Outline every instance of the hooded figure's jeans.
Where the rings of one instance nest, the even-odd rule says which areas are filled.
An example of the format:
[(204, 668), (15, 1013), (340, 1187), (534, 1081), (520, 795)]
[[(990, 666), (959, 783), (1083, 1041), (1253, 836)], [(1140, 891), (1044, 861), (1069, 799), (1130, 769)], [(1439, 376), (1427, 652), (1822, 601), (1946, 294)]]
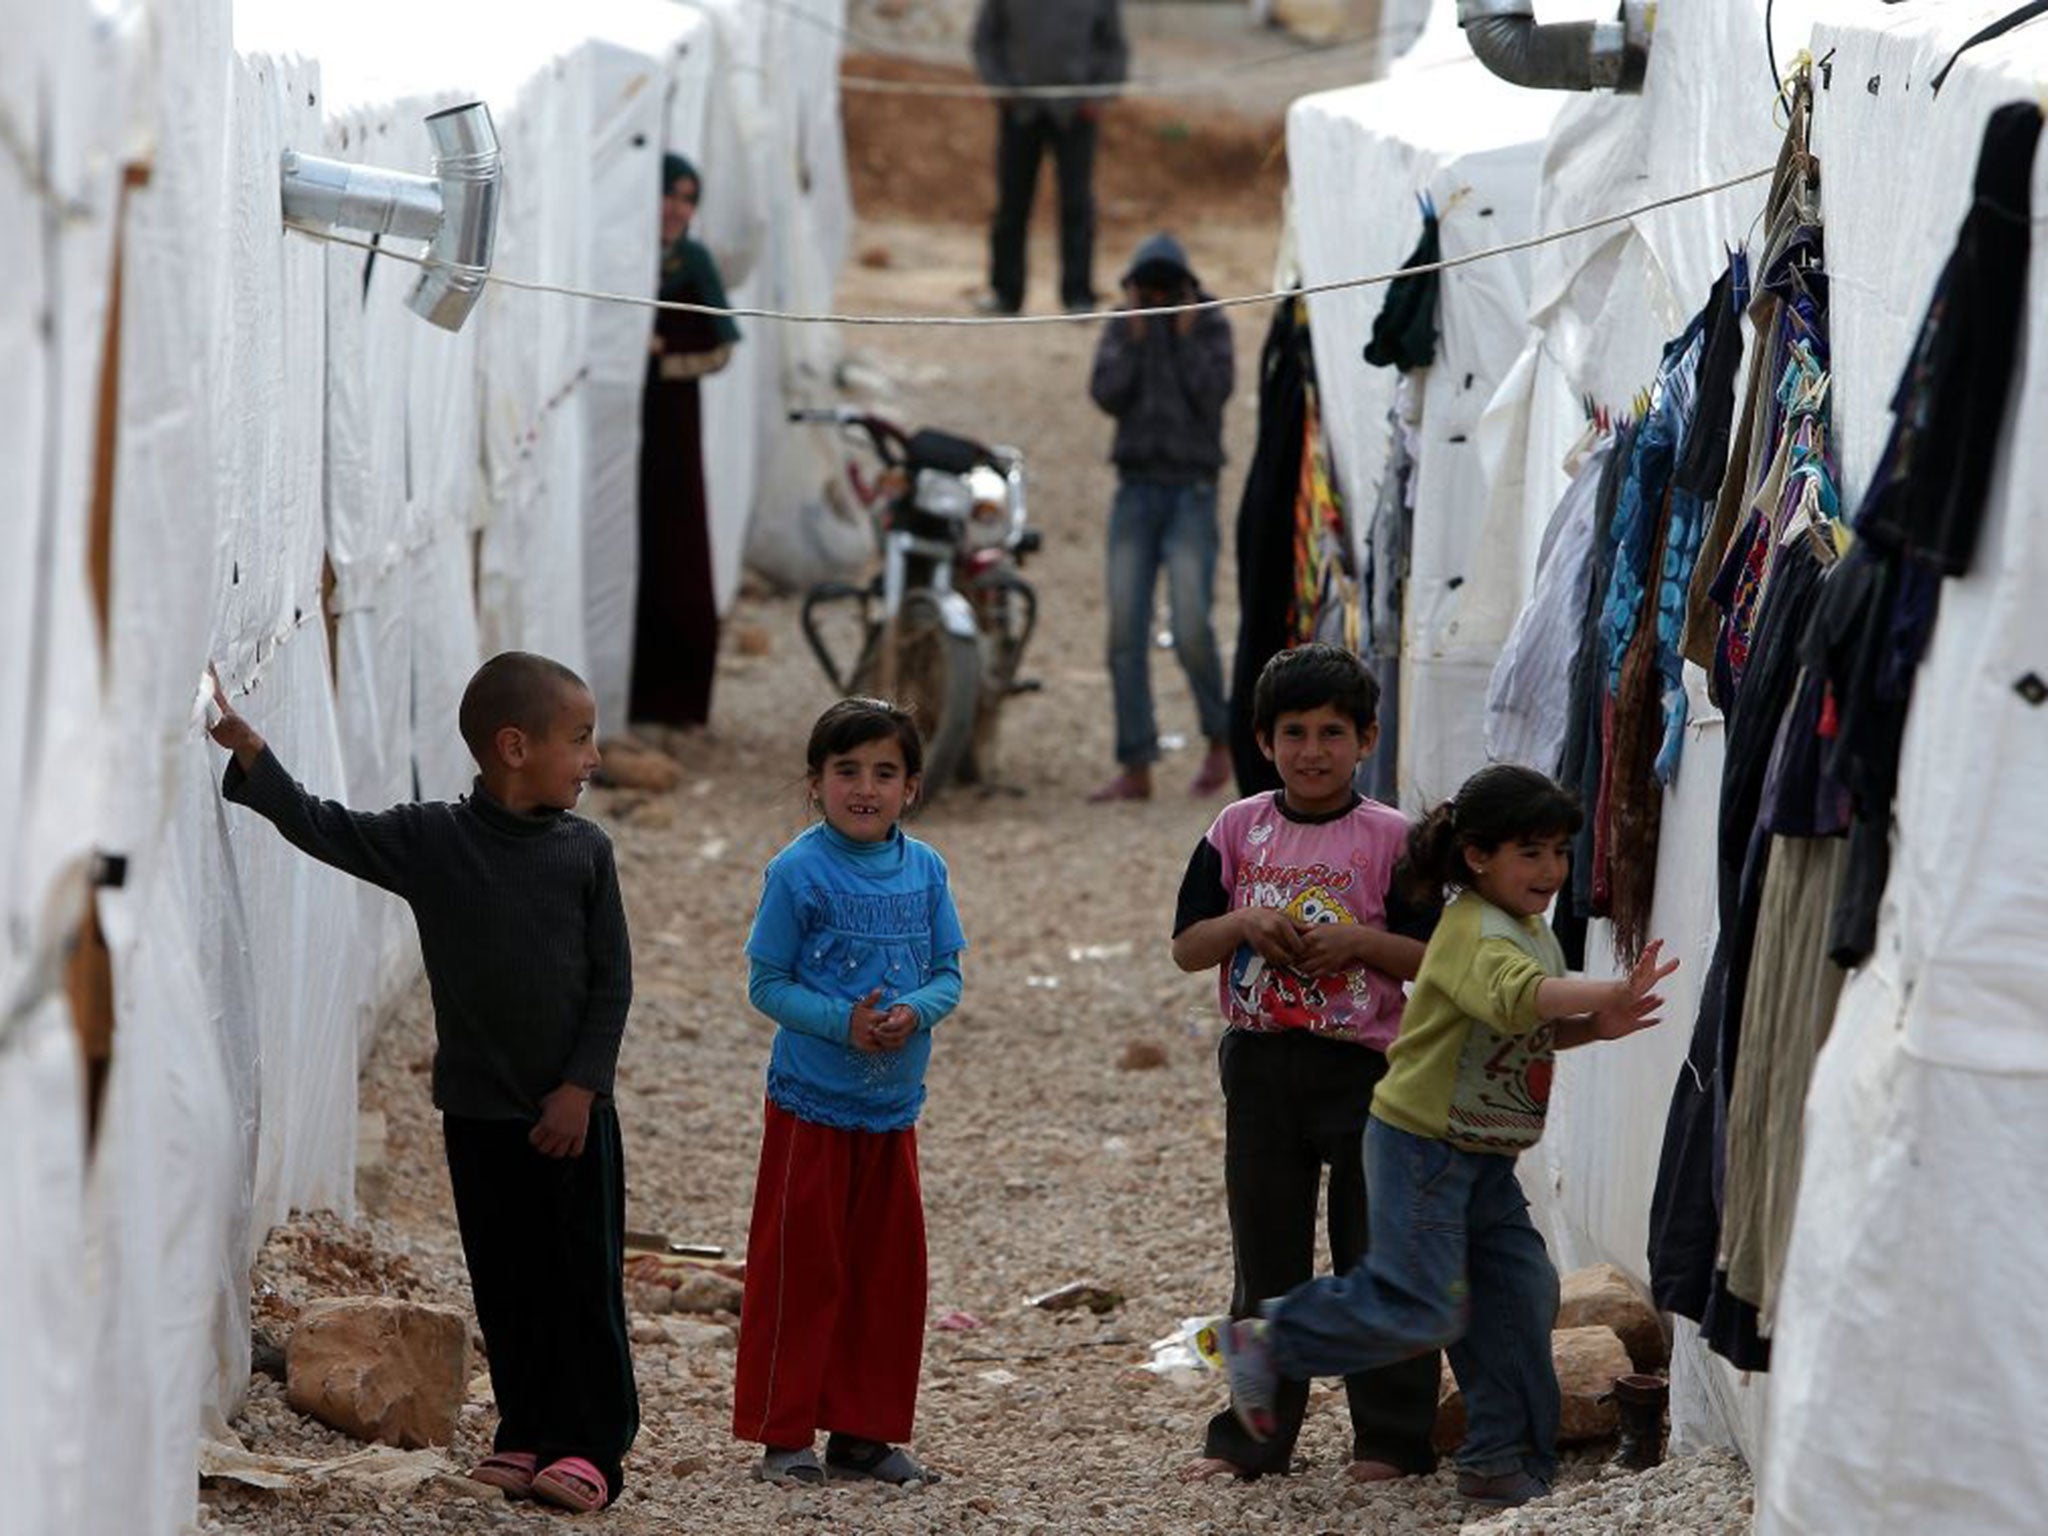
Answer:
[(1151, 764), (1160, 754), (1150, 675), (1154, 598), (1161, 567), (1166, 571), (1174, 649), (1190, 684), (1204, 737), (1211, 742), (1228, 740), (1229, 720), (1221, 663), (1210, 617), (1219, 543), (1216, 483), (1175, 484), (1133, 479), (1120, 483), (1111, 511), (1107, 569), (1109, 616), (1108, 661), (1114, 699), (1117, 761), (1126, 767)]
[(1441, 1140), (1418, 1136), (1373, 1119), (1364, 1138), (1371, 1237), (1365, 1262), (1344, 1277), (1320, 1277), (1267, 1304), (1274, 1360), (1280, 1375), (1290, 1379), (1353, 1374), (1436, 1348), (1445, 1348), (1468, 1407), (1468, 1431), (1456, 1460), (1461, 1469), (1485, 1476), (1522, 1470), (1549, 1483), (1555, 1476), (1560, 1397), (1550, 1346), (1560, 1296), (1556, 1273), (1528, 1214), (1511, 1155), (1465, 1152)]

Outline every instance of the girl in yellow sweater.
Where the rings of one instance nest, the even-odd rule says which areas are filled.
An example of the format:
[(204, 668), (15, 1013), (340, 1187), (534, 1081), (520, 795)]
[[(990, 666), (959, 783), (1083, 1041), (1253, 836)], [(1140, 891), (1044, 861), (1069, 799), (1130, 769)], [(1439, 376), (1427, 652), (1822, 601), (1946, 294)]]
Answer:
[(1457, 891), (1428, 945), (1374, 1099), (1364, 1147), (1372, 1235), (1364, 1264), (1343, 1277), (1320, 1277), (1267, 1304), (1265, 1317), (1214, 1324), (1216, 1347), (1230, 1376), (1234, 1409), (1250, 1434), (1264, 1438), (1277, 1380), (1354, 1373), (1443, 1347), (1466, 1397), (1469, 1430), (1457, 1459), (1459, 1492), (1478, 1503), (1515, 1505), (1546, 1492), (1555, 1473), (1559, 1396), (1549, 1345), (1558, 1302), (1557, 1278), (1515, 1177), (1515, 1157), (1541, 1135), (1555, 1051), (1632, 1034), (1659, 1022), (1657, 985), (1676, 968), (1653, 942), (1627, 976), (1607, 982), (1570, 978), (1544, 914), (1569, 874), (1568, 848), (1582, 818), (1575, 798), (1532, 768), (1496, 764), (1478, 772), (1410, 835), (1408, 865), (1418, 882)]

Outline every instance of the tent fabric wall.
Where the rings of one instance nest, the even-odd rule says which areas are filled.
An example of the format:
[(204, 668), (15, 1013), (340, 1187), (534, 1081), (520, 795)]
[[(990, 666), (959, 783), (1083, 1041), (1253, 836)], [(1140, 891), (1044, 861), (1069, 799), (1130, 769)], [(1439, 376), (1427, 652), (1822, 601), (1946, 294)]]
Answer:
[[(264, 1230), (294, 1207), (351, 1207), (356, 1073), (376, 1017), (417, 971), (416, 941), (401, 906), (305, 859), (219, 797), (220, 753), (202, 738), (201, 670), (209, 663), (297, 775), (314, 791), (366, 804), (462, 792), (473, 772), (452, 724), (460, 688), (486, 647), (521, 642), (583, 665), (622, 647), (585, 592), (586, 549), (610, 561), (632, 534), (646, 312), (493, 290), (458, 335), (432, 329), (403, 307), (413, 267), (290, 233), (279, 223), (278, 164), (287, 147), (426, 171), (425, 113), (475, 92), (494, 107), (508, 162), (498, 268), (591, 287), (648, 290), (657, 265), (657, 161), (667, 120), (736, 121), (732, 79), (683, 65), (714, 30), (703, 11), (653, 0), (589, 0), (507, 36), (490, 8), (154, 0), (118, 29), (88, 6), (4, 7), (0, 113), (30, 157), (0, 156), (0, 444), (7, 510), (0, 518), (0, 714), (17, 749), (0, 755), (0, 945), (0, 1308), (16, 1338), (0, 1383), (0, 1453), (39, 1470), (9, 1495), (9, 1522), (91, 1536), (170, 1536), (195, 1514), (194, 1450), (233, 1408), (248, 1376), (248, 1263)], [(61, 976), (96, 848), (125, 859), (125, 882), (97, 894), (112, 967), (116, 1044), (88, 1157), (84, 1076)], [(816, 173), (810, 224), (763, 222), (758, 267), (789, 266), (825, 289), (846, 229), (835, 125), (818, 122), (778, 98), (792, 153), (769, 170)], [(87, 577), (101, 378), (118, 251), (122, 284), (113, 420), (110, 604), (103, 646)], [(751, 431), (711, 445), (713, 469), (761, 454)], [(418, 46), (379, 53), (377, 6)], [(799, 262), (773, 248), (799, 231), (814, 244)], [(804, 67), (831, 76), (834, 59), (813, 40)]]
[[(801, 4), (760, 8), (737, 0), (703, 0), (719, 14), (743, 24), (729, 30), (740, 120), (747, 125), (756, 186), (777, 189), (766, 205), (768, 239), (758, 261), (732, 294), (735, 304), (801, 314), (826, 309), (851, 239), (852, 204), (839, 125), (835, 30), (844, 23), (844, 0), (801, 0)], [(838, 357), (837, 335), (827, 327), (743, 324), (747, 336), (735, 366), (708, 383), (704, 398), (707, 437), (749, 417), (756, 421), (753, 517), (742, 527), (715, 507), (713, 554), (722, 605), (732, 599), (743, 560), (778, 581), (804, 580), (811, 552), (802, 530), (830, 463), (819, 458), (817, 430), (791, 427), (783, 418), (788, 405), (813, 405), (833, 398)]]
[(86, 1151), (83, 1072), (70, 1013), (59, 990), (66, 943), (83, 915), (104, 738), (99, 696), (100, 644), (88, 586), (86, 554), (95, 470), (95, 430), (118, 182), (119, 121), (98, 110), (86, 82), (103, 77), (115, 51), (81, 9), (0, 3), (0, 118), (27, 157), (0, 156), (0, 402), (0, 730), (10, 746), (0, 757), (0, 1276), (0, 1312), (12, 1329), (0, 1390), (0, 1459), (43, 1469), (14, 1492), (8, 1514), (30, 1530), (77, 1530), (86, 1475), (87, 1372), (78, 1343), (92, 1328), (76, 1265), (84, 1246)]
[[(1482, 701), (1491, 664), (1532, 584), (1536, 545), (1563, 488), (1562, 459), (1583, 428), (1582, 393), (1618, 406), (1651, 376), (1662, 344), (1703, 300), (1727, 245), (1739, 242), (1763, 201), (1760, 183), (1446, 274), (1442, 305), (1443, 348), (1425, 395), (1400, 729), (1404, 805), (1447, 794), (1484, 760)], [(1422, 38), (1389, 81), (1297, 103), (1289, 120), (1295, 232), (1305, 277), (1313, 281), (1396, 265), (1413, 233), (1406, 197), (1436, 171), (1435, 136), (1454, 135), (1435, 195), (1440, 209), (1460, 183), (1484, 184), (1462, 166), (1501, 167), (1495, 228), (1460, 231), (1455, 206), (1444, 218), (1445, 255), (1589, 221), (1772, 163), (1779, 137), (1748, 61), (1762, 38), (1760, 4), (1665, 8), (1642, 97), (1570, 96), (1507, 87), (1466, 56), (1449, 4), (1436, 5)], [(1695, 676), (1685, 762), (1666, 804), (1654, 926), (1685, 964), (1670, 987), (1669, 1025), (1647, 1037), (1572, 1055), (1560, 1067), (1545, 1141), (1523, 1161), (1522, 1180), (1559, 1264), (1567, 1268), (1607, 1261), (1646, 1281), (1647, 1214), (1667, 1106), (1714, 937), (1711, 864), (1721, 726)], [(1351, 503), (1376, 481), (1385, 443), (1383, 383), (1357, 359), (1381, 291), (1363, 290), (1317, 300), (1318, 367), (1334, 454)], [(1728, 1370), (1682, 1328), (1674, 1355), (1674, 1438), (1681, 1447), (1760, 1445), (1764, 1389)], [(1335, 117), (1324, 102), (1377, 129), (1350, 147), (1322, 149), (1310, 128)], [(1604, 925), (1595, 925), (1594, 966), (1605, 965)], [(1368, 222), (1392, 217), (1397, 227), (1382, 236)]]
[[(2048, 1156), (2048, 1050), (2041, 1027), (2040, 937), (2048, 920), (2035, 852), (2048, 853), (2033, 805), (2048, 769), (2042, 714), (2013, 685), (2048, 656), (2048, 543), (2036, 513), (2048, 432), (2048, 264), (2037, 222), (2019, 364), (1974, 568), (1944, 585), (1940, 618), (1912, 695), (1895, 814), (1894, 862), (1874, 956), (1846, 987), (1807, 1102), (1807, 1155), (1781, 1301), (1772, 1408), (1759, 1492), (1760, 1532), (2037, 1531), (2048, 1485), (2035, 1434), (2048, 1364), (2048, 1312), (2039, 1283), (2048, 1245), (2031, 1216)], [(1815, 29), (1815, 56), (1833, 50), (1833, 88), (1816, 93), (1815, 148), (1824, 168), (1846, 502), (1861, 495), (1889, 424), (1887, 401), (1965, 209), (1985, 120), (2002, 103), (2038, 100), (2048, 73), (2048, 43), (2032, 28), (1964, 54), (1936, 97), (1924, 84), (1983, 18), (1885, 13)], [(2035, 160), (2034, 209), (2048, 208), (2048, 156)]]
[[(1696, 669), (1688, 668), (1689, 724), (1678, 778), (1665, 797), (1652, 927), (1682, 964), (1669, 985), (1665, 1027), (1634, 1040), (1574, 1054), (1559, 1066), (1550, 1129), (1523, 1169), (1523, 1181), (1561, 1266), (1609, 1262), (1646, 1281), (1648, 1210), (1660, 1153), (1665, 1111), (1684, 1055), (1718, 925), (1713, 903), (1713, 841), (1722, 755), (1722, 724)], [(1557, 467), (1583, 426), (1582, 394), (1618, 408), (1653, 374), (1661, 347), (1701, 304), (1730, 246), (1740, 243), (1762, 205), (1766, 186), (1758, 182), (1539, 247), (1530, 253), (1530, 302), (1524, 367), (1490, 405), (1483, 431), (1506, 469), (1521, 471), (1520, 515), (1497, 499), (1488, 510), (1502, 548), (1518, 542), (1519, 603), (1539, 535), (1554, 505)], [(1761, 6), (1742, 0), (1726, 6), (1664, 8), (1641, 97), (1576, 96), (1562, 108), (1545, 149), (1537, 228), (1567, 228), (1772, 164), (1781, 132), (1770, 120), (1766, 71), (1753, 66), (1762, 34)], [(1770, 1377), (1740, 1375), (1707, 1351), (1681, 1319), (1673, 1347), (1673, 1439), (1681, 1450), (1727, 1445), (1758, 1455)], [(1595, 971), (1611, 971), (1605, 923), (1596, 923), (1587, 949)], [(1494, 491), (1517, 495), (1507, 473), (1496, 473)]]
[[(2048, 397), (2025, 371), (1976, 571), (1946, 587), (1943, 614), (1916, 690), (1897, 808), (1895, 860), (1875, 957), (1846, 987), (1807, 1105), (1807, 1160), (1769, 1377), (1739, 1378), (1681, 1320), (1674, 1352), (1673, 1432), (1681, 1448), (1733, 1443), (1760, 1468), (1760, 1531), (2032, 1530), (2048, 1487), (2031, 1446), (2048, 1320), (2031, 1316), (2042, 1260), (2023, 1221), (2047, 1149), (2038, 1102), (2048, 1051), (2038, 1024), (2039, 970), (2029, 960), (2047, 914), (2029, 876), (2030, 821), (2013, 816), (2048, 769), (2037, 713), (2012, 686), (2048, 654), (2048, 557), (2024, 513)], [(1814, 141), (1824, 169), (1835, 369), (1834, 418), (1851, 506), (1888, 427), (1887, 399), (1966, 201), (1979, 134), (1994, 104), (2038, 95), (2048, 55), (2026, 30), (1966, 55), (1938, 99), (1925, 83), (1983, 17), (1888, 12), (1818, 0), (1777, 6), (1777, 54), (1822, 57)], [(1484, 519), (1488, 548), (1520, 545), (1499, 591), (1466, 598), (1489, 609), (1526, 592), (1533, 542), (1556, 500), (1558, 462), (1579, 428), (1577, 397), (1626, 401), (1754, 221), (1765, 192), (1759, 181), (1542, 247), (1529, 255), (1527, 324), (1517, 360), (1480, 420), (1480, 498), (1444, 508), (1446, 538)], [(1568, 1059), (1559, 1072), (1548, 1135), (1521, 1171), (1560, 1264), (1612, 1261), (1642, 1276), (1647, 1208), (1664, 1114), (1714, 935), (1710, 854), (1722, 730), (1694, 675), (1686, 757), (1665, 806), (1654, 927), (1682, 959), (1665, 1030)], [(1568, 100), (1548, 135), (1535, 226), (1554, 229), (1770, 165), (1779, 141), (1761, 68), (1762, 0), (1663, 9), (1643, 96)], [(1414, 184), (1365, 157), (1347, 167), (1304, 137), (1291, 162), (1303, 265), (1319, 278), (1382, 264), (1364, 238), (1316, 253), (1318, 205), (1357, 223), (1361, 179), (1385, 208)], [(1337, 462), (1353, 477), (1382, 453), (1384, 413), (1367, 382), (1340, 380), (1370, 312), (1356, 304), (1320, 362)], [(2022, 365), (2048, 348), (2036, 302)]]
[[(1287, 116), (1293, 232), (1302, 281), (1308, 285), (1399, 267), (1421, 228), (1415, 196), (1427, 192), (1439, 211), (1445, 257), (1523, 238), (1531, 231), (1539, 150), (1558, 105), (1553, 98), (1507, 86), (1474, 61), (1430, 59), (1394, 80), (1301, 98)], [(1483, 471), (1472, 436), (1479, 414), (1520, 352), (1526, 301), (1522, 263), (1511, 258), (1450, 270), (1443, 277), (1438, 358), (1422, 382), (1412, 564), (1407, 592), (1399, 739), (1401, 799), (1414, 804), (1452, 792), (1465, 765), (1484, 760), (1479, 737), (1487, 672), (1514, 615), (1510, 608), (1484, 617), (1468, 612), (1463, 593), (1484, 557), (1476, 539), (1480, 526), (1460, 511), (1483, 493)], [(1315, 295), (1308, 301), (1318, 380), (1338, 487), (1355, 520), (1372, 506), (1385, 452), (1394, 374), (1365, 366), (1359, 355), (1386, 290), (1373, 286)]]

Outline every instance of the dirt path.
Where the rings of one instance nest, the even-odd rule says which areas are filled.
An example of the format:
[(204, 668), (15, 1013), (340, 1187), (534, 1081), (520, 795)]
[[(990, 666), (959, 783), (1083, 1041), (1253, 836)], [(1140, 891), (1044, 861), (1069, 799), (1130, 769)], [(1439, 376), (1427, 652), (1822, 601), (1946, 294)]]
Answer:
[[(1085, 399), (1093, 331), (1063, 328), (996, 335), (887, 330), (852, 338), (858, 357), (889, 380), (902, 417), (1018, 443), (1030, 458), (1033, 509), (1047, 546), (1029, 571), (1043, 598), (1041, 637), (1026, 667), (1046, 684), (1006, 713), (998, 769), (1004, 790), (944, 799), (917, 826), (950, 860), (970, 948), (964, 1004), (939, 1032), (920, 1137), (931, 1252), (931, 1317), (960, 1308), (987, 1324), (974, 1332), (933, 1331), (928, 1344), (916, 1446), (947, 1481), (911, 1496), (865, 1491), (772, 1492), (750, 1481), (751, 1454), (729, 1436), (730, 1338), (647, 1316), (635, 1329), (644, 1421), (624, 1498), (602, 1526), (615, 1532), (733, 1531), (1455, 1531), (1463, 1517), (1445, 1474), (1366, 1491), (1341, 1479), (1349, 1444), (1339, 1390), (1316, 1389), (1296, 1477), (1244, 1487), (1184, 1488), (1174, 1477), (1221, 1398), (1214, 1381), (1144, 1371), (1150, 1342), (1228, 1302), (1230, 1261), (1223, 1202), (1212, 980), (1175, 971), (1165, 945), (1181, 866), (1219, 804), (1182, 795), (1193, 754), (1169, 755), (1149, 806), (1088, 807), (1083, 794), (1111, 765), (1100, 559), (1108, 496), (1107, 423)], [(659, 797), (596, 790), (585, 807), (616, 836), (635, 940), (637, 998), (618, 1078), (629, 1150), (629, 1224), (744, 1250), (770, 1027), (745, 1006), (741, 946), (764, 862), (801, 824), (801, 742), (830, 691), (801, 646), (792, 602), (749, 594), (739, 604), (721, 666), (714, 733), (684, 742), (682, 787)], [(467, 1304), (424, 1069), (432, 1037), (422, 994), (381, 1037), (365, 1075), (362, 1107), (386, 1118), (385, 1166), (365, 1175), (366, 1225), (313, 1221), (286, 1231), (258, 1267), (258, 1318), (282, 1321), (308, 1295), (380, 1290)], [(339, 1485), (304, 1493), (207, 1492), (207, 1528), (267, 1533), (541, 1527), (548, 1517), (438, 1485), (401, 1500)], [(954, 309), (982, 275), (978, 226), (864, 222), (841, 298), (848, 310)], [(1219, 223), (1198, 199), (1178, 209), (1196, 265), (1220, 292), (1266, 286), (1278, 218)], [(259, 1376), (239, 1429), (258, 1450), (332, 1456), (354, 1447), (284, 1408), (276, 1384)], [(1255, 362), (1264, 313), (1235, 311), (1240, 387), (1227, 416), (1231, 459), (1221, 500), (1228, 529), (1255, 422)], [(1129, 1297), (1108, 1316), (1031, 1311), (1021, 1298), (1085, 1276)], [(1158, 654), (1154, 669), (1164, 731), (1195, 735), (1191, 706), (1171, 656)], [(1228, 533), (1216, 615), (1226, 651), (1235, 635)], [(473, 1403), (453, 1456), (479, 1455), (490, 1416)], [(1100, 257), (1111, 277), (1142, 228), (1106, 231)], [(1050, 247), (1034, 248), (1033, 300), (1047, 308)], [(1118, 1063), (1132, 1045), (1154, 1046), (1163, 1066), (1127, 1071)]]

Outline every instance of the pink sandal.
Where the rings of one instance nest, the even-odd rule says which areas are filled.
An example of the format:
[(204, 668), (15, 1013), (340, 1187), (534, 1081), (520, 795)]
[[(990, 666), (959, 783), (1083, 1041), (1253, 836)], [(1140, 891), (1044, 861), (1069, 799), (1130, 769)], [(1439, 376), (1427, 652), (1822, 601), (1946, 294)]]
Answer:
[(535, 1475), (531, 1485), (532, 1497), (575, 1513), (597, 1512), (607, 1506), (609, 1490), (605, 1477), (596, 1466), (584, 1458), (571, 1456), (557, 1459)]
[(530, 1452), (497, 1452), (483, 1459), (467, 1473), (469, 1480), (499, 1488), (510, 1498), (530, 1497), (537, 1467), (537, 1456)]

